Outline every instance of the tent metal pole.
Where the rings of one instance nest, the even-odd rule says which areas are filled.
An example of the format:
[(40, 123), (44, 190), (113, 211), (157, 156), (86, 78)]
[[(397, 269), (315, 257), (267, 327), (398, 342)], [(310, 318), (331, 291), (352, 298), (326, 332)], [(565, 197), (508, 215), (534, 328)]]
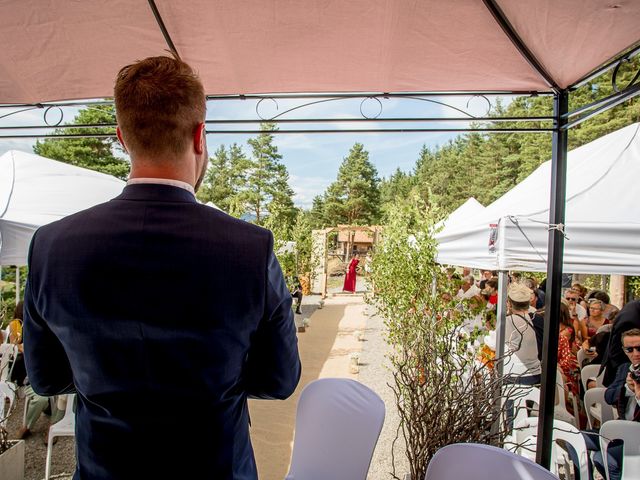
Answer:
[[(498, 300), (496, 310), (496, 324), (495, 367), (498, 379), (503, 379), (504, 364), (506, 307), (508, 281), (508, 271), (498, 271)], [(501, 383), (496, 392), (496, 398), (494, 404), (493, 411), (495, 420), (492, 426), (492, 434), (497, 434), (499, 430), (501, 421), (502, 387)]]
[[(498, 272), (498, 299), (496, 315), (496, 358), (503, 359), (505, 354), (505, 332), (506, 308), (508, 281), (508, 272), (503, 270)], [(503, 371), (503, 362), (499, 361), (497, 364), (497, 370), (499, 377), (502, 377)]]
[(15, 281), (15, 301), (16, 307), (20, 301), (20, 283), (21, 285), (20, 278), (20, 266), (18, 265), (16, 266)]
[(562, 269), (564, 242), (563, 228), (565, 217), (566, 183), (568, 132), (564, 127), (568, 105), (568, 92), (563, 90), (554, 95), (554, 130), (552, 140), (552, 149), (550, 215), (549, 224), (557, 228), (550, 228), (548, 240), (547, 285), (546, 293), (542, 364), (540, 415), (537, 439), (536, 462), (545, 468), (550, 469), (556, 382), (557, 356), (562, 279)]

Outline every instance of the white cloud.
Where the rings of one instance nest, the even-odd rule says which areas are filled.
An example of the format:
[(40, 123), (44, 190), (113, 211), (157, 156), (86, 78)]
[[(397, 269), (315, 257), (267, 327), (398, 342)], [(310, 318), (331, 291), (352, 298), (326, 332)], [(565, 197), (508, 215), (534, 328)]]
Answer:
[(306, 209), (311, 208), (314, 197), (323, 193), (331, 182), (331, 180), (323, 177), (311, 177), (307, 176), (303, 177), (292, 175), (289, 182), (290, 185), (294, 191), (294, 203), (298, 206)]

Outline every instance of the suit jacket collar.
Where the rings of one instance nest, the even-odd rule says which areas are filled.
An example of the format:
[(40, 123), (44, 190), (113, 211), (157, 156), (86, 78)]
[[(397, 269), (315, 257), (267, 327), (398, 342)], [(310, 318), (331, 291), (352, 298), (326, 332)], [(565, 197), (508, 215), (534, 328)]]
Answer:
[(132, 184), (126, 186), (121, 194), (113, 200), (157, 201), (168, 202), (198, 203), (195, 196), (188, 191), (182, 188), (174, 186), (161, 184)]

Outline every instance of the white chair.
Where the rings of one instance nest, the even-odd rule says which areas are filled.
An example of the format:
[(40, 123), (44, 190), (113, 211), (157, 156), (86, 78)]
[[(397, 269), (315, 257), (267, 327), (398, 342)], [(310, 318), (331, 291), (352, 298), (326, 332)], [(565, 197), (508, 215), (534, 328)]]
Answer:
[(484, 480), (558, 480), (553, 474), (539, 465), (519, 455), (493, 446), (478, 444), (469, 443), (465, 444), (454, 444), (446, 446), (437, 451), (430, 462), (424, 480), (459, 480), (463, 479)]
[(50, 471), (53, 443), (53, 438), (61, 436), (75, 436), (75, 413), (74, 408), (75, 398), (75, 394), (67, 395), (65, 413), (63, 418), (58, 422), (49, 427), (46, 462), (45, 473), (45, 480), (50, 480)]
[(603, 461), (608, 480), (609, 474), (607, 456), (607, 448), (610, 441), (616, 439), (620, 439), (624, 441), (623, 452), (623, 456), (621, 468), (621, 480), (638, 480), (640, 477), (640, 423), (626, 420), (611, 420), (604, 423), (600, 429), (600, 443)]
[(588, 358), (585, 351), (581, 348), (579, 348), (576, 355), (577, 359), (578, 367), (580, 369), (584, 368), (583, 367), (584, 362), (588, 360)]
[(17, 345), (12, 344), (8, 343), (2, 343), (0, 346), (0, 381), (9, 381), (13, 367), (15, 358), (18, 353), (18, 349)]
[(353, 380), (333, 378), (325, 378), (309, 383), (301, 393), (297, 408), (295, 432), (291, 464), (286, 480), (366, 480), (374, 449), (383, 425), (385, 414), (385, 405), (381, 398), (371, 389)]
[[(562, 463), (566, 464), (569, 460), (568, 452), (559, 441), (568, 443), (574, 450), (578, 458), (578, 469), (581, 480), (589, 480), (588, 452), (584, 438), (579, 429), (569, 423), (554, 419), (553, 423), (552, 438), (553, 443), (551, 460), (552, 459), (551, 471), (558, 475), (558, 465)], [(522, 441), (521, 446), (518, 453), (532, 460), (535, 455), (537, 444), (537, 432), (539, 417), (528, 417), (522, 427), (531, 429), (534, 433)]]
[(601, 426), (605, 422), (614, 419), (614, 408), (610, 405), (606, 403), (604, 396), (607, 388), (601, 387), (596, 387), (590, 389), (585, 392), (584, 400), (583, 400), (588, 422), (588, 427), (593, 430), (594, 426), (594, 420), (598, 420)]
[[(13, 382), (0, 381), (0, 427), (6, 427), (7, 422), (15, 401), (16, 396), (17, 386)], [(8, 405), (6, 404), (8, 399)]]
[(591, 364), (584, 366), (581, 370), (581, 380), (583, 387), (586, 392), (587, 388), (587, 383), (590, 378), (596, 378), (596, 387), (602, 387), (604, 386), (602, 382), (604, 375), (604, 371), (599, 375), (598, 375), (601, 365), (599, 364)]
[(556, 376), (556, 396), (554, 408), (554, 418), (571, 424), (574, 426), (579, 426), (579, 409), (576, 396), (569, 392), (570, 398), (572, 402), (574, 414), (573, 415), (566, 409), (566, 399), (567, 391), (561, 370), (558, 368)]

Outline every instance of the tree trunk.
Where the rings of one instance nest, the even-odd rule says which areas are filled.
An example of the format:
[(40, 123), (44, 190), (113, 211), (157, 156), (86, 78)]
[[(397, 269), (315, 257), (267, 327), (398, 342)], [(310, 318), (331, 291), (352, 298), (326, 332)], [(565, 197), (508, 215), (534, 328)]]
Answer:
[(619, 308), (622, 308), (625, 302), (625, 276), (621, 275), (611, 275), (610, 280), (610, 295), (611, 303)]

